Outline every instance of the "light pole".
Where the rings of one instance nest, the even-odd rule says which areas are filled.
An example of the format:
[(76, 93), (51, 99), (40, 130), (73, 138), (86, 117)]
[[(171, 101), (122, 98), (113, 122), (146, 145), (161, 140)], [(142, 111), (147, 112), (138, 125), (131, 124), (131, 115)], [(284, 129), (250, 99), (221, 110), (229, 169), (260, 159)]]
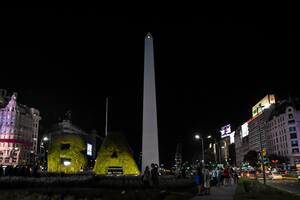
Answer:
[[(196, 140), (201, 140), (202, 152), (202, 160), (203, 166), (205, 164), (204, 155), (204, 141), (202, 136), (200, 135), (202, 134), (196, 133), (195, 132), (195, 136), (194, 136)], [(209, 139), (213, 136), (209, 135), (208, 134), (207, 139)]]
[(204, 163), (204, 147), (203, 138), (199, 135), (201, 134), (195, 134), (195, 139), (197, 140), (201, 140), (202, 152), (202, 163), (204, 166), (205, 161)]
[[(265, 185), (266, 183), (266, 179), (265, 170), (265, 166), (263, 157), (263, 153), (262, 138), (261, 133), (260, 122), (258, 121), (259, 134), (260, 140), (260, 154), (263, 171), (263, 180)], [(259, 106), (257, 109), (257, 114), (258, 112), (258, 108), (262, 108), (264, 106)]]

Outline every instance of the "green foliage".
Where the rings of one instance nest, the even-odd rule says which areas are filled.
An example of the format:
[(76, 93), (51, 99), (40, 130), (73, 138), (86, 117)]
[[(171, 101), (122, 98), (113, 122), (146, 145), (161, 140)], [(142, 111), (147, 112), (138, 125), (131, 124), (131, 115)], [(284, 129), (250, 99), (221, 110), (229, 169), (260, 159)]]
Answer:
[(107, 174), (107, 169), (112, 166), (115, 167), (123, 167), (123, 173), (126, 174), (136, 175), (140, 174), (140, 172), (135, 161), (134, 160), (128, 144), (127, 143), (123, 135), (122, 134), (114, 133), (110, 133), (104, 140), (102, 145), (98, 153), (95, 166), (93, 171), (97, 174)]
[[(86, 149), (85, 143), (81, 137), (77, 135), (60, 135), (53, 138), (52, 137), (52, 141), (48, 154), (48, 172), (57, 172), (72, 173), (76, 173), (80, 171), (81, 167), (84, 168), (87, 162), (87, 158), (86, 157), (83, 153)], [(71, 159), (71, 165), (67, 166), (64, 166), (61, 162), (61, 158)], [(70, 148), (62, 151), (61, 146), (62, 144), (70, 144)]]

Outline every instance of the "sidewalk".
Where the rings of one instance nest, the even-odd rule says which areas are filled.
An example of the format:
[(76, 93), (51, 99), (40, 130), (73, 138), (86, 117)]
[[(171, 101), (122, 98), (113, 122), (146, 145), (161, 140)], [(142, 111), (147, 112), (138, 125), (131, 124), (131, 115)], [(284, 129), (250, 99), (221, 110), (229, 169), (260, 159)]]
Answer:
[(210, 195), (198, 196), (196, 196), (190, 199), (191, 200), (233, 200), (233, 199), (237, 185), (238, 184), (234, 184), (232, 185), (217, 187), (212, 187), (211, 190)]

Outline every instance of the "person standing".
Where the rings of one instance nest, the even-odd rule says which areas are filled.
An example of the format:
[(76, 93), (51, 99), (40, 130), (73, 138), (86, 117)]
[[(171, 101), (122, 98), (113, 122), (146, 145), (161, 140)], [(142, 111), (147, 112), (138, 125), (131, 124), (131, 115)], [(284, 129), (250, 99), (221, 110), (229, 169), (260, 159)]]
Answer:
[(159, 183), (158, 178), (158, 168), (153, 162), (151, 165), (151, 176), (152, 186), (157, 187)]
[(143, 185), (147, 187), (150, 186), (150, 176), (151, 178), (149, 166), (146, 166), (145, 170), (142, 176)]

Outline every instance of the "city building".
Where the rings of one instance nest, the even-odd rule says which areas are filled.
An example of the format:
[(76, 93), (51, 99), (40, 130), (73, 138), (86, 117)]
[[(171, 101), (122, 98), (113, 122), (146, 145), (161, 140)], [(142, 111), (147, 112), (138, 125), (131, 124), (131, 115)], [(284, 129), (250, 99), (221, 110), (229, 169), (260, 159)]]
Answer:
[(274, 108), (275, 100), (275, 96), (273, 95), (266, 95), (263, 99), (258, 102), (252, 109), (252, 118), (248, 121), (249, 141), (249, 149), (252, 150), (259, 152), (261, 151), (261, 147), (263, 148), (267, 148), (267, 143), (266, 136), (267, 132), (266, 128), (267, 122), (271, 113)]
[(1, 89), (0, 92), (0, 164), (5, 165), (24, 165), (35, 164), (37, 156), (38, 133), (39, 127), (39, 122), (41, 119), (39, 111), (37, 109), (28, 107), (17, 102), (17, 93), (14, 93), (9, 97), (6, 90)]
[(240, 167), (244, 160), (244, 156), (248, 153), (249, 149), (249, 139), (248, 122), (252, 121), (251, 120), (250, 118), (250, 120), (246, 122), (242, 125), (237, 128), (235, 132), (234, 138), (235, 138), (235, 153), (236, 165)]
[(282, 101), (275, 104), (275, 108), (271, 114), (267, 123), (267, 138), (268, 144), (267, 146), (268, 154), (273, 154), (281, 156), (288, 158), (290, 164), (294, 165), (295, 164), (300, 163), (300, 155), (299, 151), (300, 137), (300, 103), (298, 100), (289, 98), (291, 99)]
[(220, 142), (221, 149), (220, 150), (220, 159), (221, 163), (223, 163), (228, 164), (229, 162), (229, 149), (230, 141), (230, 137), (228, 136), (229, 137), (222, 138)]
[(179, 172), (180, 168), (181, 170), (182, 162), (182, 144), (180, 143), (178, 143), (176, 148), (175, 159), (175, 165), (174, 165), (176, 173), (177, 172)]

